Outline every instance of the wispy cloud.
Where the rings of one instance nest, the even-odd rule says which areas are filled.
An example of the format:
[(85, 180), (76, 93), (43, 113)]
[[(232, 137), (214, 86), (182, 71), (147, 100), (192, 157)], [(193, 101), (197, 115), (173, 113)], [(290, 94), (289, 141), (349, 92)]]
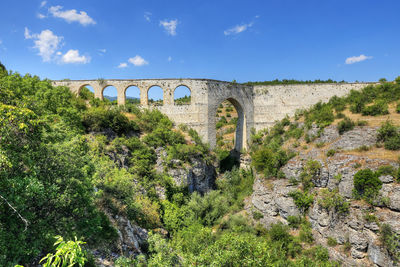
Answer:
[(127, 60), (135, 66), (141, 66), (148, 65), (149, 63), (149, 62), (145, 60), (145, 59), (138, 55), (134, 56), (136, 57), (130, 58)]
[(124, 62), (122, 64), (121, 62), (118, 66), (118, 68), (124, 68), (128, 67), (128, 64)]
[(46, 15), (39, 13), (38, 12), (37, 16), (39, 19), (43, 19), (47, 17)]
[(100, 55), (102, 55), (106, 53), (108, 51), (104, 48), (102, 49), (98, 49)]
[(167, 62), (171, 62), (172, 61), (172, 57), (170, 55), (167, 60), (169, 61)]
[(79, 13), (74, 9), (62, 11), (63, 7), (61, 6), (53, 6), (49, 8), (49, 13), (53, 15), (54, 17), (61, 18), (68, 22), (68, 23), (75, 22), (79, 22), (81, 25), (86, 26), (92, 24), (96, 24), (96, 22), (84, 11), (80, 11)]
[(175, 36), (176, 34), (176, 30), (178, 23), (179, 23), (177, 19), (173, 19), (175, 20), (169, 20), (171, 21), (166, 20), (160, 21), (160, 26), (164, 27), (164, 28), (168, 35)]
[(359, 55), (361, 56), (355, 56), (346, 58), (345, 63), (348, 64), (353, 64), (359, 62), (364, 61), (368, 59), (372, 59), (374, 57), (370, 56), (367, 56), (363, 54)]
[(90, 62), (90, 57), (84, 56), (85, 55), (80, 55), (78, 50), (75, 50), (71, 49), (65, 53), (62, 57), (61, 59), (61, 63), (71, 64), (69, 63), (76, 64), (85, 64)]
[(145, 12), (144, 15), (145, 20), (149, 22), (151, 21), (151, 17), (152, 13), (148, 12)]
[(252, 21), (251, 23), (245, 24), (243, 24), (237, 25), (231, 28), (224, 31), (224, 35), (228, 36), (229, 35), (235, 35), (245, 31), (249, 28), (253, 26), (254, 23)]
[(44, 62), (47, 62), (52, 60), (55, 53), (61, 46), (63, 37), (55, 35), (51, 30), (44, 30), (39, 34), (31, 34), (28, 28), (26, 26), (25, 29), (24, 33), (25, 39), (30, 39), (34, 40), (34, 48), (38, 50), (38, 53), (42, 58)]
[(42, 1), (40, 4), (40, 8), (44, 7), (47, 3), (47, 1)]

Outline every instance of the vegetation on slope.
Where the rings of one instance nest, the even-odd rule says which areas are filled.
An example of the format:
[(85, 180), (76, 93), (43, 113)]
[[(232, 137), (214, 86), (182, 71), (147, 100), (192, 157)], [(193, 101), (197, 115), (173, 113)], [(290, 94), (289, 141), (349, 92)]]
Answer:
[[(203, 196), (197, 193), (189, 194), (187, 188), (177, 187), (170, 176), (156, 172), (154, 168), (156, 159), (155, 148), (164, 147), (168, 154), (167, 161), (178, 158), (189, 165), (192, 157), (203, 158), (210, 163), (215, 162), (215, 157), (206, 144), (202, 143), (197, 133), (184, 127), (176, 129), (168, 118), (156, 110), (141, 111), (130, 103), (121, 108), (107, 101), (97, 100), (88, 90), (84, 90), (76, 97), (65, 87), (53, 87), (47, 79), (42, 81), (37, 77), (4, 72), (0, 77), (0, 265), (6, 266), (35, 264), (48, 253), (54, 252), (62, 257), (63, 253), (52, 246), (59, 234), (66, 240), (81, 240), (85, 243), (64, 240), (62, 244), (82, 244), (85, 249), (97, 248), (107, 252), (113, 251), (117, 232), (109, 222), (108, 215), (126, 216), (134, 223), (153, 231), (149, 236), (147, 254), (136, 258), (119, 258), (116, 264), (122, 266), (145, 264), (152, 266), (190, 265), (255, 266), (273, 265), (292, 266), (331, 266), (326, 250), (318, 246), (302, 250), (302, 241), (292, 236), (285, 225), (275, 225), (268, 231), (249, 222), (242, 214), (244, 199), (252, 193), (253, 172), (236, 169), (226, 172), (216, 180), (216, 188)], [(161, 198), (156, 189), (159, 185), (165, 189), (165, 199)], [(86, 266), (94, 265), (88, 252), (84, 257), (89, 257)], [(273, 153), (278, 153), (272, 146)], [(167, 229), (166, 233), (159, 228)]]

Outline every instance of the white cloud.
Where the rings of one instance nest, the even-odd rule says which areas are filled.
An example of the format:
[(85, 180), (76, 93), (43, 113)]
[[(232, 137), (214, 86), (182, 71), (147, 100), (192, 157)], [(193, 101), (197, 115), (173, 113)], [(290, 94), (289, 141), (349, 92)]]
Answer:
[(44, 7), (47, 3), (47, 1), (42, 1), (40, 5), (40, 8)]
[(82, 55), (83, 56), (79, 55), (79, 51), (77, 50), (70, 49), (70, 50), (66, 52), (67, 53), (63, 55), (61, 59), (61, 63), (65, 63), (67, 64), (72, 63), (81, 64), (85, 64), (90, 62), (90, 58)]
[(47, 17), (46, 16), (40, 13), (38, 13), (37, 16), (39, 19), (43, 19)]
[(136, 57), (130, 58), (128, 60), (129, 62), (136, 66), (141, 66), (149, 64), (147, 61), (140, 56), (138, 55), (134, 56)]
[(86, 26), (92, 24), (96, 24), (96, 22), (84, 11), (80, 11), (79, 13), (74, 9), (62, 11), (63, 6), (53, 6), (49, 8), (49, 12), (55, 17), (64, 19), (65, 20), (69, 23), (74, 22), (78, 22), (84, 26)]
[(226, 35), (238, 34), (245, 31), (249, 28), (253, 26), (253, 22), (246, 24), (236, 25), (236, 26), (224, 31), (224, 35), (228, 36)]
[(169, 61), (167, 62), (171, 62), (172, 61), (172, 57), (170, 55), (167, 60)]
[(118, 68), (124, 68), (128, 67), (128, 64), (124, 62), (122, 64), (121, 62), (118, 66)]
[(26, 26), (25, 28), (25, 32), (24, 33), (25, 39), (33, 39), (35, 44), (34, 48), (38, 49), (39, 53), (38, 54), (42, 57), (43, 61), (47, 62), (52, 60), (54, 53), (60, 48), (63, 37), (55, 35), (51, 30), (44, 30), (39, 34), (31, 34), (28, 28)]
[(160, 21), (160, 26), (163, 26), (167, 34), (174, 36), (176, 35), (176, 29), (178, 22), (178, 20), (176, 19), (174, 20), (169, 20), (171, 21), (163, 20), (165, 21)]
[(348, 64), (352, 64), (363, 61), (368, 59), (372, 59), (374, 57), (370, 56), (366, 56), (362, 54), (359, 56), (355, 56), (346, 58), (345, 63)]
[(108, 51), (105, 49), (98, 49), (99, 52), (104, 54), (105, 53)]
[(144, 15), (145, 20), (149, 22), (151, 21), (151, 18), (150, 18), (152, 14), (153, 13), (147, 12), (145, 12)]

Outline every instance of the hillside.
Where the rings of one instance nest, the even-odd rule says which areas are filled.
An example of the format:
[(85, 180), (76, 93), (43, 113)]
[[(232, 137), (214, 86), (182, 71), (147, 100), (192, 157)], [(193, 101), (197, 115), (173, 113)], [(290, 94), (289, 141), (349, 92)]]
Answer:
[[(343, 98), (332, 98), (327, 104), (319, 103), (309, 110), (299, 111), (295, 118), (287, 118), (277, 123), (271, 129), (253, 133), (248, 154), (242, 154), (242, 168), (233, 167), (221, 157), (232, 145), (225, 128), (234, 127), (234, 111), (229, 103), (223, 103), (219, 117), (231, 118), (232, 123), (227, 119), (219, 129), (223, 129), (221, 146), (213, 151), (200, 138), (196, 131), (184, 125), (175, 125), (157, 110), (140, 110), (133, 102), (121, 107), (95, 98), (89, 90), (82, 90), (77, 97), (65, 87), (53, 87), (48, 80), (3, 71), (0, 75), (0, 226), (0, 266), (36, 266), (43, 257), (55, 255), (76, 256), (88, 266), (319, 266), (395, 264), (399, 256), (399, 202), (398, 197), (400, 133), (399, 113), (400, 81), (372, 86)], [(53, 245), (56, 240), (67, 245), (62, 248)]]
[(254, 192), (247, 202), (246, 208), (255, 220), (267, 227), (274, 223), (280, 222), (290, 225), (294, 232), (311, 244), (320, 244), (328, 248), (331, 258), (340, 262), (345, 266), (394, 266), (399, 262), (400, 230), (398, 222), (400, 218), (399, 194), (400, 186), (400, 85), (398, 79), (396, 84), (384, 82), (380, 85), (366, 87), (360, 92), (353, 91), (347, 98), (333, 98), (326, 104), (319, 103), (307, 111), (299, 111), (295, 119), (284, 119), (269, 130), (254, 134), (252, 151), (253, 165), (258, 171), (253, 188)]

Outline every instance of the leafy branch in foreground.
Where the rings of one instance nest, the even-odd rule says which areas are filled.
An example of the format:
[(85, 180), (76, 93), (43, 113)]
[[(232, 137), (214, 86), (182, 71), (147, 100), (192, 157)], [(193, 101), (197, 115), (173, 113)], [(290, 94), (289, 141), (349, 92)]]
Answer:
[(73, 267), (76, 263), (80, 267), (84, 266), (84, 265), (87, 260), (85, 251), (80, 246), (86, 243), (82, 241), (78, 241), (75, 236), (75, 241), (69, 241), (65, 242), (61, 236), (56, 236), (57, 241), (53, 245), (58, 245), (56, 249), (56, 253), (54, 254), (49, 253), (45, 257), (41, 259), (40, 263), (47, 261), (43, 265), (43, 267)]

